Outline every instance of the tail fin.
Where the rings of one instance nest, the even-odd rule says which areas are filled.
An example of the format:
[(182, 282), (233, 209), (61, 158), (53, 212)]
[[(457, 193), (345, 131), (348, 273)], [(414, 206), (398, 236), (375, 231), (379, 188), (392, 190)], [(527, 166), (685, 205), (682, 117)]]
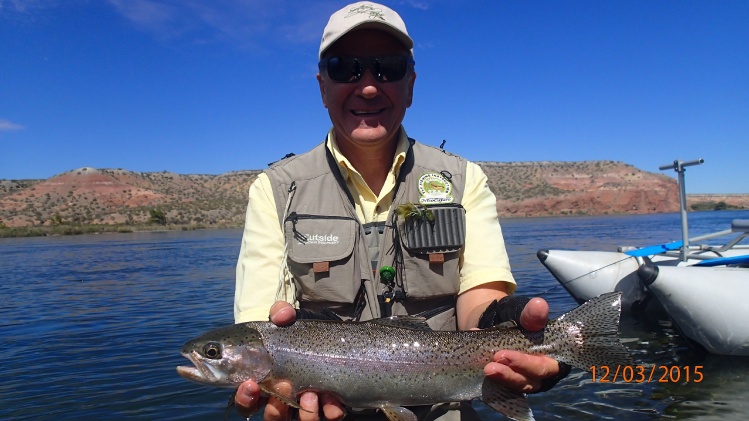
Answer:
[(618, 337), (618, 328), (621, 309), (621, 292), (609, 292), (601, 295), (562, 315), (548, 323), (544, 335), (553, 335), (557, 332), (564, 332), (565, 338), (560, 343), (559, 353), (551, 356), (575, 367), (589, 372), (592, 366), (603, 366), (614, 367), (618, 365), (633, 365), (633, 358), (628, 351), (621, 343)]

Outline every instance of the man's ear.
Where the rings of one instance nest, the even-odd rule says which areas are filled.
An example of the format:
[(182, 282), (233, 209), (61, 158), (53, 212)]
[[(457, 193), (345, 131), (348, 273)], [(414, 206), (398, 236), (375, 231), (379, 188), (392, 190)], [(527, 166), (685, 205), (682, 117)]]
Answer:
[(417, 75), (415, 71), (413, 71), (410, 78), (408, 86), (409, 91), (408, 94), (408, 98), (406, 106), (407, 108), (411, 106), (413, 100), (413, 96), (415, 80)]
[(322, 102), (324, 107), (327, 108), (326, 97), (326, 89), (324, 81), (321, 75), (318, 73), (316, 76), (319, 85)]

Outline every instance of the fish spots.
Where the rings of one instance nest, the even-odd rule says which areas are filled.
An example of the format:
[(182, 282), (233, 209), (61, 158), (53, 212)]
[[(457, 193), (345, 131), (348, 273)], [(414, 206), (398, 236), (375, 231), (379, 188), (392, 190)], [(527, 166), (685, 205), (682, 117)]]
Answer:
[[(549, 323), (543, 332), (525, 332), (519, 329), (488, 329), (477, 331), (452, 332), (430, 331), (380, 323), (361, 323), (299, 320), (291, 326), (278, 327), (268, 322), (253, 322), (237, 327), (215, 331), (207, 336), (217, 341), (254, 343), (255, 354), (248, 350), (251, 346), (243, 345), (243, 356), (233, 364), (245, 363), (250, 355), (257, 355), (257, 360), (272, 367), (267, 379), (283, 379), (292, 383), (295, 392), (310, 389), (330, 392), (348, 406), (373, 408), (390, 405), (423, 405), (441, 402), (465, 401), (480, 397), (496, 410), (516, 419), (531, 419), (531, 414), (524, 396), (505, 389), (493, 382), (487, 384), (483, 369), (497, 350), (510, 349), (550, 355), (559, 360), (583, 369), (593, 366), (632, 364), (624, 358), (626, 350), (616, 338), (619, 310), (619, 297), (613, 295), (592, 301)], [(267, 354), (258, 353), (267, 350)]]

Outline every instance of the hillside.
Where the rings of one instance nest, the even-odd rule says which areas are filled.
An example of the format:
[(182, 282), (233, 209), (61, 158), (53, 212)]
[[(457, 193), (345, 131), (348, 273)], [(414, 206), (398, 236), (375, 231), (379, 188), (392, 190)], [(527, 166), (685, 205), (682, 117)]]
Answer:
[(183, 175), (166, 172), (152, 173), (135, 172), (119, 169), (97, 169), (85, 167), (42, 180), (0, 181), (0, 220), (8, 227), (46, 225), (53, 222), (91, 224), (141, 224), (149, 221), (151, 209), (159, 209), (165, 212), (169, 224), (199, 224), (209, 226), (238, 226), (242, 224), (247, 202), (247, 189), (259, 171), (232, 172), (220, 175)]
[(480, 163), (488, 177), (490, 187), (497, 197), (497, 208), (501, 216), (593, 215), (626, 213), (631, 214), (661, 213), (679, 211), (678, 186), (674, 180), (662, 174), (645, 172), (627, 164), (610, 161), (583, 161), (579, 162), (552, 162)]
[[(166, 172), (150, 173), (136, 172), (120, 169), (98, 169), (84, 167), (43, 180), (0, 180), (0, 226), (21, 227), (61, 224), (119, 224), (132, 225), (148, 223), (153, 210), (163, 211), (168, 223), (178, 225), (224, 226), (240, 226), (243, 222), (248, 187), (260, 171), (242, 171), (216, 175), (185, 175)], [(674, 180), (662, 174), (645, 172), (627, 164), (610, 161), (587, 161), (583, 162), (527, 162), (513, 163), (479, 162), (487, 175), (490, 187), (497, 197), (499, 215), (516, 217), (561, 215), (640, 214), (678, 211), (678, 189)], [(721, 201), (737, 207), (749, 207), (749, 195), (701, 196), (696, 200), (704, 202)]]

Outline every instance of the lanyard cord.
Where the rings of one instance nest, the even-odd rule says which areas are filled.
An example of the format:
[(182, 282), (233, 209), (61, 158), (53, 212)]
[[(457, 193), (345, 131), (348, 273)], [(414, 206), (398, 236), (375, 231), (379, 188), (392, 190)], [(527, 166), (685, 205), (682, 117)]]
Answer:
[[(288, 242), (284, 240), (284, 247), (279, 274), (279, 276), (275, 298), (276, 301), (282, 300), (292, 304), (296, 299), (296, 295), (294, 285), (291, 281), (291, 275), (288, 266)], [(296, 190), (295, 182), (292, 181), (291, 185), (289, 186), (287, 199), (281, 224), (281, 229), (283, 233), (285, 229), (284, 223), (288, 215), (291, 203)]]

